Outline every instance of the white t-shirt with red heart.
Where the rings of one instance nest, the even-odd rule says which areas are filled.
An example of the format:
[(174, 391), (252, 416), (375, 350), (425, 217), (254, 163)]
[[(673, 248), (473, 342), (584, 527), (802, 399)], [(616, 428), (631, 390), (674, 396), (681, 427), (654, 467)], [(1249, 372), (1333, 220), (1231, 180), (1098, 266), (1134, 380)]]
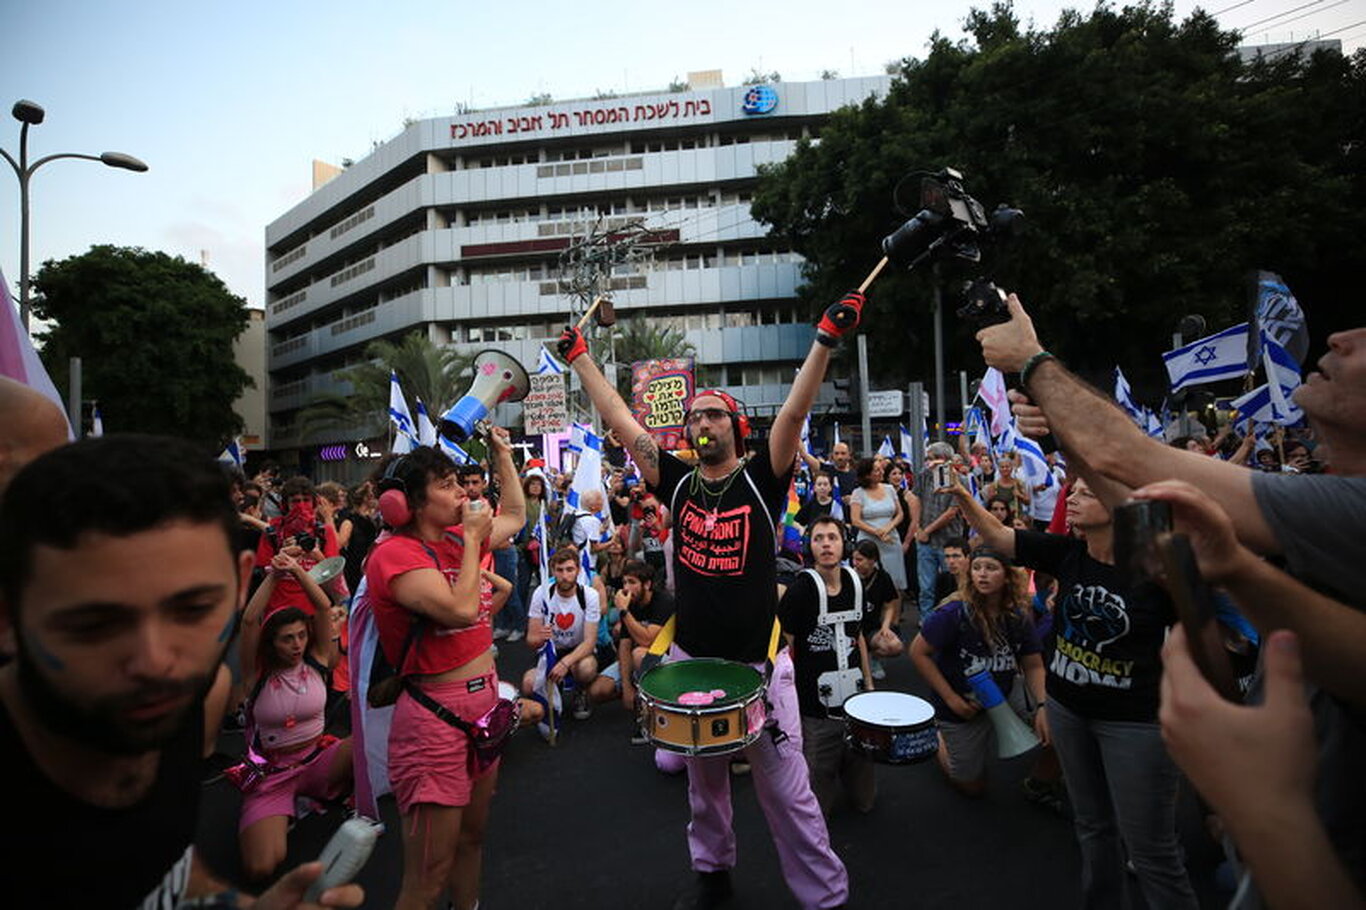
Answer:
[(597, 591), (591, 587), (583, 587), (584, 604), (581, 608), (577, 592), (572, 592), (566, 597), (560, 594), (556, 585), (537, 586), (532, 600), (530, 615), (549, 625), (557, 652), (563, 654), (566, 650), (575, 648), (584, 641), (584, 627), (586, 622), (599, 622), (601, 617)]

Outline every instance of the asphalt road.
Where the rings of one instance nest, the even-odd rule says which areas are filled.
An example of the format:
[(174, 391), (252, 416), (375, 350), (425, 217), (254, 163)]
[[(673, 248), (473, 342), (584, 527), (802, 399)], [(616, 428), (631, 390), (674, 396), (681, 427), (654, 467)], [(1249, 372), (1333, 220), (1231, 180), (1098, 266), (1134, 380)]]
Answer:
[[(690, 879), (685, 833), (688, 814), (685, 777), (667, 777), (654, 768), (652, 747), (630, 745), (627, 712), (617, 703), (598, 707), (588, 721), (570, 722), (553, 750), (531, 729), (517, 733), (505, 754), (486, 843), (481, 909), (667, 908)], [(1019, 787), (1032, 759), (1026, 756), (991, 765), (989, 793), (979, 801), (961, 797), (948, 787), (934, 764), (877, 767), (878, 798), (869, 815), (840, 811), (829, 822), (831, 841), (850, 872), (852, 907), (1065, 909), (1079, 905), (1079, 860), (1070, 823), (1025, 801)], [(732, 778), (739, 854), (733, 910), (781, 910), (797, 907), (785, 885), (749, 777)], [(198, 844), (211, 868), (230, 879), (237, 875), (236, 826), (239, 796), (230, 784), (222, 780), (205, 786)], [(366, 908), (390, 908), (398, 889), (402, 864), (396, 807), (389, 796), (382, 805), (388, 830), (359, 879), (367, 891)], [(1181, 824), (1188, 864), (1204, 907), (1225, 905), (1211, 883), (1218, 851), (1203, 833), (1193, 799), (1183, 798)], [(292, 832), (287, 868), (316, 857), (341, 817), (335, 812), (303, 819)], [(905, 657), (887, 663), (888, 676), (878, 687), (925, 696), (928, 690)], [(525, 645), (503, 643), (498, 661), (501, 678), (516, 681), (532, 661)], [(241, 735), (224, 734), (219, 749), (229, 755), (241, 754)], [(1145, 906), (1135, 893), (1132, 907)]]

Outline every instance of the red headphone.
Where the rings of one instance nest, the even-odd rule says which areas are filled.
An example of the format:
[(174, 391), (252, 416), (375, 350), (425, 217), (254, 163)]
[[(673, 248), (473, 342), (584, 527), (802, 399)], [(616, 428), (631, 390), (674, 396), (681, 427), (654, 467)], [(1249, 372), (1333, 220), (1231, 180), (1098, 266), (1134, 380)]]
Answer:
[[(741, 405), (727, 392), (717, 389), (706, 389), (697, 391), (694, 395), (692, 401), (704, 396), (710, 396), (718, 398), (723, 401), (732, 417), (732, 423), (736, 441), (737, 450), (750, 433), (751, 429), (748, 417), (741, 409)], [(688, 403), (690, 410), (692, 402)]]

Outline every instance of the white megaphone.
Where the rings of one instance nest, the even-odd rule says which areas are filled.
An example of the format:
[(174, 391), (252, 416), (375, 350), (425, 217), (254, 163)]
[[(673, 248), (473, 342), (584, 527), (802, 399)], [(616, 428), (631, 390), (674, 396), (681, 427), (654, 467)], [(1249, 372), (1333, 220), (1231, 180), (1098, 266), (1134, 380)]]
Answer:
[(967, 681), (976, 695), (978, 701), (993, 725), (998, 745), (998, 758), (1011, 758), (1022, 754), (1040, 745), (1040, 741), (1033, 731), (1024, 723), (1006, 701), (990, 672), (984, 670), (968, 676)]
[(529, 390), (529, 377), (525, 370), (515, 359), (500, 351), (491, 349), (478, 353), (473, 364), (474, 379), (468, 392), (440, 418), (440, 433), (455, 442), (463, 442), (472, 436), (497, 404), (507, 401), (515, 402), (524, 399)]

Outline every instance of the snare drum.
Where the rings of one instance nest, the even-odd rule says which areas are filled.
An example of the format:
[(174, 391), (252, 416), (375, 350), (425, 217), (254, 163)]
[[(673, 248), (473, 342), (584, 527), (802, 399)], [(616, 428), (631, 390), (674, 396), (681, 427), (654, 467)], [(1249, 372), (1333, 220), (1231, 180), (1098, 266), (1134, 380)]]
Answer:
[(877, 762), (891, 764), (908, 764), (930, 760), (939, 748), (933, 708), (927, 701), (905, 693), (874, 691), (855, 694), (846, 700), (843, 706), (846, 724), (846, 741), (851, 747)]
[(647, 672), (640, 681), (638, 702), (643, 728), (651, 741), (661, 749), (688, 755), (717, 755), (738, 751), (753, 742), (762, 732), (766, 717), (764, 700), (765, 681), (758, 671), (745, 664), (717, 659), (701, 658), (661, 664)]

